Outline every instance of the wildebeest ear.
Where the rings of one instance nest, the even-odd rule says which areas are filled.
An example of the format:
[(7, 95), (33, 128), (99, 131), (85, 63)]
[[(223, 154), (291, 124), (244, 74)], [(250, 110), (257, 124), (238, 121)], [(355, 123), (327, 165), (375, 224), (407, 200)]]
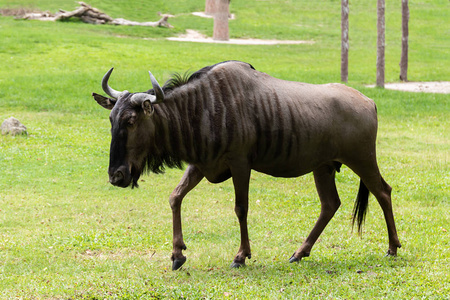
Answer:
[(154, 111), (153, 105), (151, 104), (150, 100), (146, 100), (142, 102), (142, 108), (146, 116), (150, 116), (153, 115)]
[(92, 95), (98, 104), (107, 109), (111, 110), (114, 106), (116, 102), (116, 100), (114, 99), (108, 98), (98, 94), (94, 93), (92, 93)]

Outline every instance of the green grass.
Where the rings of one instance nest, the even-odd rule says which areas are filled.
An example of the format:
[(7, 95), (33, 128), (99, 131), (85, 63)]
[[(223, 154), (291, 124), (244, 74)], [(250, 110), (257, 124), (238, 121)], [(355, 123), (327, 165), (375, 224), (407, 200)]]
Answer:
[[(169, 170), (163, 175), (142, 176), (139, 189), (119, 189), (108, 184), (107, 171), (110, 139), (108, 113), (94, 102), (90, 93), (101, 92), (100, 79), (112, 65), (116, 68), (110, 84), (116, 88), (140, 92), (149, 88), (148, 69), (162, 82), (173, 72), (197, 69), (223, 60), (236, 59), (249, 62), (259, 70), (280, 78), (314, 83), (337, 82), (340, 78), (340, 1), (321, 1), (320, 5), (304, 1), (232, 1), (231, 10), (238, 18), (230, 22), (231, 37), (241, 37), (315, 40), (314, 45), (252, 46), (197, 44), (170, 42), (163, 39), (191, 28), (212, 36), (212, 21), (191, 16), (186, 12), (203, 10), (204, 0), (189, 1), (107, 1), (88, 2), (111, 15), (139, 21), (156, 20), (158, 11), (176, 14), (177, 18), (169, 19), (176, 29), (95, 26), (76, 22), (53, 23), (15, 20), (11, 17), (0, 17), (0, 122), (13, 115), (28, 127), (29, 136), (0, 136), (0, 297), (32, 299), (120, 299), (197, 298), (264, 299), (291, 298), (358, 299), (447, 299), (450, 292), (450, 200), (450, 125), (449, 95), (412, 93), (366, 88), (365, 84), (375, 82), (376, 38), (375, 1), (351, 3), (350, 30), (350, 85), (377, 101), (379, 116), (378, 157), (383, 176), (392, 185), (395, 217), (402, 247), (397, 258), (385, 258), (387, 235), (381, 209), (372, 196), (363, 235), (359, 236), (351, 230), (351, 213), (359, 179), (346, 167), (336, 178), (342, 206), (314, 247), (310, 257), (297, 264), (289, 264), (287, 260), (308, 234), (319, 214), (320, 206), (311, 175), (295, 179), (279, 179), (256, 173), (251, 174), (249, 227), (253, 257), (245, 269), (233, 270), (228, 267), (239, 246), (238, 222), (234, 212), (234, 192), (231, 182), (215, 185), (204, 181), (188, 195), (183, 206), (183, 222), (188, 261), (180, 272), (171, 272), (171, 213), (167, 198), (182, 175), (182, 170)], [(450, 80), (448, 50), (450, 46), (448, 1), (423, 1), (411, 4), (409, 79), (415, 81)], [(400, 53), (400, 2), (387, 0), (387, 22), (386, 81), (398, 81)], [(26, 7), (54, 11), (60, 8), (72, 10), (77, 4), (70, 1), (3, 0), (0, 8)]]

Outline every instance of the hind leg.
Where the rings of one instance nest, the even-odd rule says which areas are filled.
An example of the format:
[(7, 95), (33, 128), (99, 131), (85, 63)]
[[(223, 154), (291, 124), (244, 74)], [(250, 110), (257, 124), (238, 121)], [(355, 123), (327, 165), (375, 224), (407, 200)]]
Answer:
[(291, 263), (300, 261), (304, 257), (308, 257), (313, 246), (321, 234), (340, 206), (340, 201), (335, 183), (335, 168), (331, 165), (325, 165), (313, 171), (316, 187), (321, 203), (321, 212), (317, 221), (311, 232), (298, 250), (293, 255), (289, 260)]
[(381, 176), (376, 160), (369, 163), (363, 164), (358, 164), (358, 166), (349, 166), (361, 179), (371, 193), (375, 196), (383, 211), (387, 227), (389, 242), (389, 247), (387, 255), (395, 256), (397, 253), (397, 248), (401, 247), (398, 237), (394, 219), (391, 198), (391, 193), (392, 189)]
[(393, 213), (391, 198), (391, 193), (392, 189), (380, 175), (380, 179), (372, 185), (370, 184), (366, 185), (370, 191), (374, 194), (380, 205), (383, 211), (387, 227), (389, 239), (389, 247), (387, 255), (397, 256), (397, 248), (401, 247), (398, 237), (395, 223)]

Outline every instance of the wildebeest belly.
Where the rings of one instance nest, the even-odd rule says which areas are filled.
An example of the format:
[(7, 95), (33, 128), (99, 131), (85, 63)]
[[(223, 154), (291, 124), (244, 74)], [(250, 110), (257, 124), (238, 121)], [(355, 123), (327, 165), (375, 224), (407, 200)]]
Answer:
[(337, 155), (332, 147), (324, 147), (304, 151), (300, 150), (294, 153), (287, 155), (288, 151), (267, 159), (256, 159), (250, 164), (253, 170), (277, 177), (297, 177), (309, 173), (324, 164), (329, 163), (335, 160), (338, 160)]
[(229, 179), (232, 175), (229, 167), (222, 162), (215, 162), (217, 163), (207, 165), (199, 164), (195, 164), (195, 165), (202, 173), (209, 182), (214, 183), (220, 183)]
[(326, 162), (320, 162), (316, 161), (315, 163), (300, 161), (296, 161), (298, 162), (292, 163), (287, 162), (282, 164), (261, 163), (255, 164), (252, 167), (253, 170), (276, 177), (284, 177), (288, 178), (301, 176), (311, 172), (319, 166)]

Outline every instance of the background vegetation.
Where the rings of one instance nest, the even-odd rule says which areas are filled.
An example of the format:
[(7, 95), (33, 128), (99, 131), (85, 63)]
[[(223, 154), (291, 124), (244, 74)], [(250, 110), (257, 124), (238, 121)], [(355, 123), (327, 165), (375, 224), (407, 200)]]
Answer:
[[(358, 178), (345, 167), (337, 177), (342, 206), (317, 243), (310, 257), (297, 264), (289, 264), (288, 259), (312, 228), (320, 209), (312, 177), (308, 175), (297, 179), (277, 179), (257, 173), (251, 175), (249, 226), (253, 256), (245, 269), (233, 270), (228, 267), (239, 245), (238, 223), (233, 211), (233, 189), (230, 182), (214, 185), (204, 181), (188, 196), (182, 209), (188, 261), (180, 272), (170, 271), (171, 235), (171, 214), (167, 199), (182, 174), (182, 170), (170, 170), (164, 175), (144, 175), (139, 189), (120, 189), (109, 185), (106, 171), (109, 158), (109, 129), (108, 112), (97, 105), (90, 96), (92, 92), (101, 92), (100, 79), (111, 66), (117, 67), (110, 84), (116, 88), (142, 92), (149, 88), (148, 69), (162, 82), (176, 71), (194, 70), (224, 60), (235, 59), (249, 62), (257, 69), (283, 79), (319, 83), (340, 81), (340, 1), (232, 1), (231, 10), (237, 17), (229, 24), (232, 38), (267, 38), (313, 40), (313, 45), (253, 46), (221, 45), (171, 42), (163, 39), (193, 29), (212, 36), (212, 20), (191, 16), (190, 12), (204, 10), (204, 0), (151, 1), (91, 0), (90, 4), (113, 16), (139, 21), (156, 20), (158, 11), (177, 15), (169, 20), (176, 29), (102, 26), (89, 25), (74, 21), (59, 23), (15, 20), (11, 17), (0, 17), (0, 122), (13, 115), (28, 126), (28, 136), (0, 136), (0, 294), (2, 298), (50, 299), (235, 298), (324, 298), (328, 299), (409, 298), (446, 299), (450, 293), (450, 229), (449, 96), (440, 94), (410, 93), (366, 88), (364, 84), (375, 83), (376, 39), (376, 1), (353, 1), (350, 8), (350, 61), (349, 84), (377, 101), (380, 122), (378, 145), (379, 161), (384, 177), (393, 187), (393, 204), (402, 247), (397, 258), (383, 258), (387, 245), (387, 235), (381, 210), (373, 197), (362, 237), (352, 232), (350, 223), (353, 200), (357, 192)], [(409, 79), (413, 81), (450, 80), (449, 2), (444, 0), (424, 0), (411, 3)], [(401, 39), (400, 1), (387, 0), (387, 24), (386, 81), (398, 80)], [(74, 9), (77, 3), (65, 0), (0, 0), (0, 8), (26, 8), (43, 10)]]

